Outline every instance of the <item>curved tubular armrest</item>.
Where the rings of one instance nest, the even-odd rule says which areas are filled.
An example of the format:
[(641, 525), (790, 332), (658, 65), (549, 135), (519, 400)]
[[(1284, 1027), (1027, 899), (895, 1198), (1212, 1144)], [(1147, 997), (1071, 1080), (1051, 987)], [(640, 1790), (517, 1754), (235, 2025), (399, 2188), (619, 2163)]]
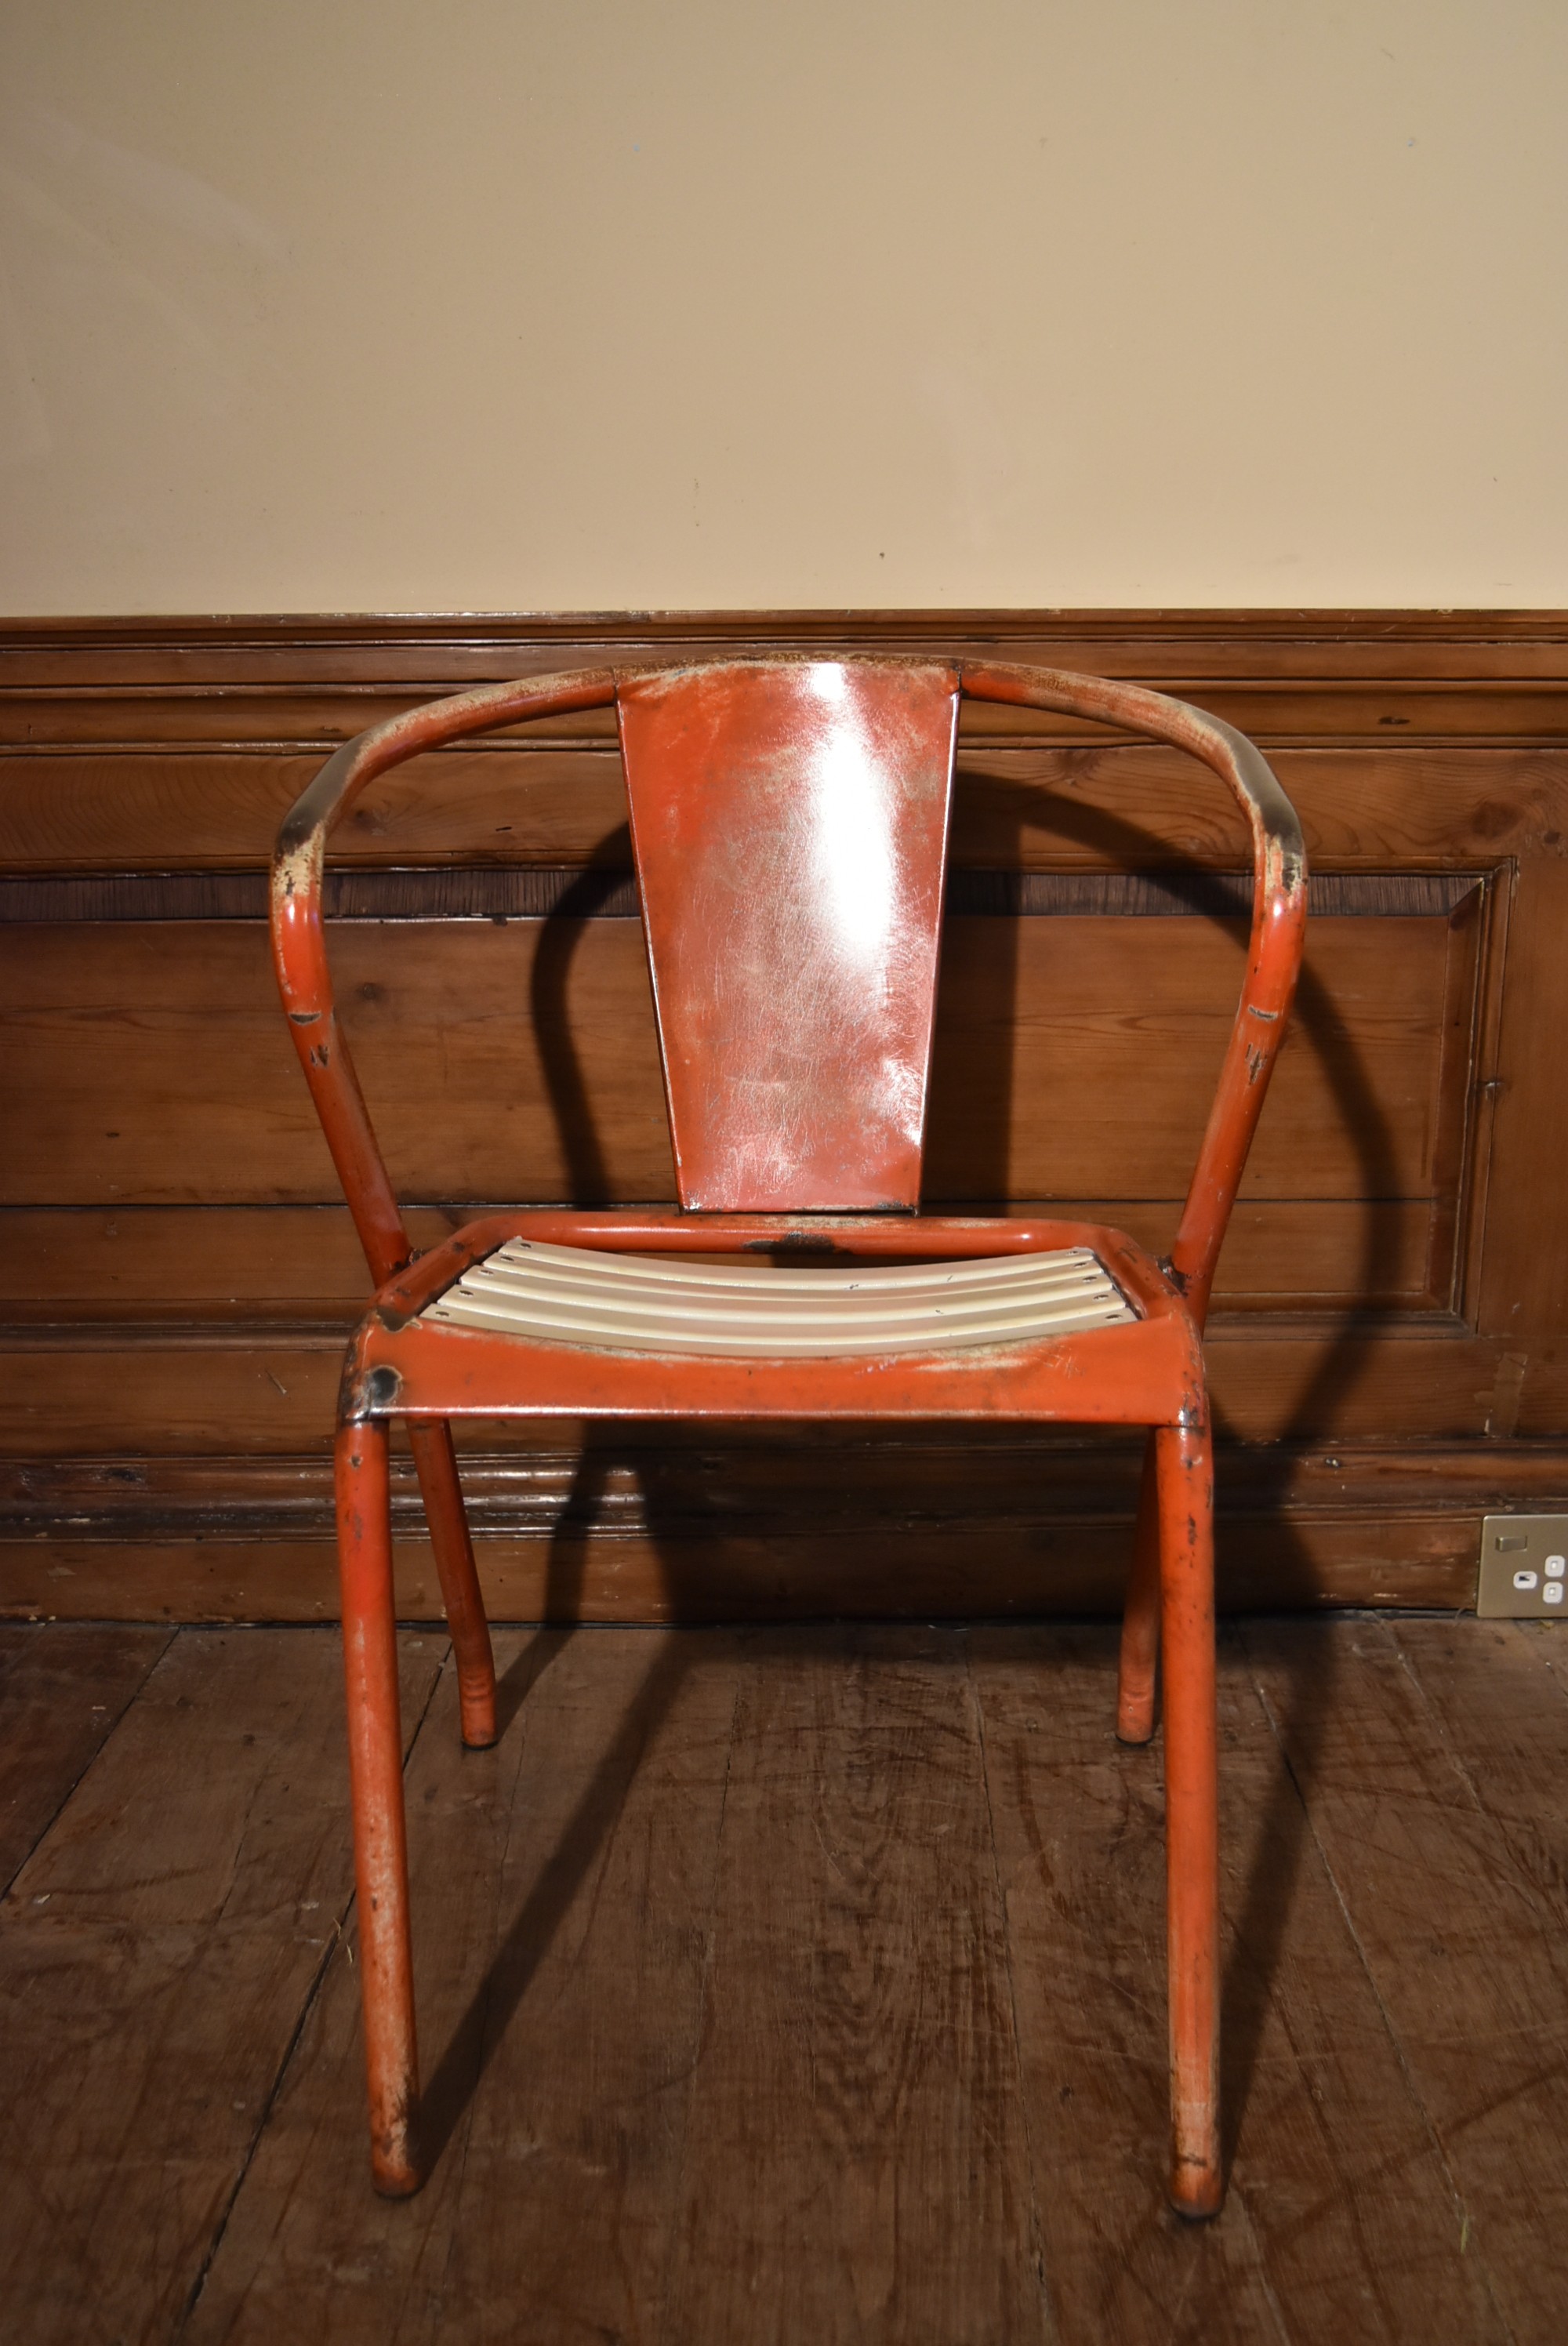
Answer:
[(419, 752), (473, 732), (526, 718), (607, 705), (616, 698), (613, 671), (601, 669), (497, 684), (428, 703), (366, 731), (336, 751), (293, 806), (280, 830), (272, 864), (270, 922), (274, 964), (290, 1028), (376, 1286), (407, 1264), (412, 1252), (373, 1132), (349, 1049), (337, 1020), (323, 934), (321, 894), (327, 836), (369, 780)]
[(1307, 864), (1297, 812), (1258, 749), (1240, 731), (1184, 702), (1148, 689), (1051, 669), (965, 662), (962, 669), (962, 689), (972, 697), (1065, 712), (1115, 725), (1186, 750), (1203, 760), (1226, 782), (1247, 816), (1253, 841), (1255, 879), (1250, 945), (1239, 1006), (1169, 1263), (1200, 1328), (1206, 1318), (1217, 1262), (1275, 1059), (1281, 1046), (1301, 960), (1307, 905)]

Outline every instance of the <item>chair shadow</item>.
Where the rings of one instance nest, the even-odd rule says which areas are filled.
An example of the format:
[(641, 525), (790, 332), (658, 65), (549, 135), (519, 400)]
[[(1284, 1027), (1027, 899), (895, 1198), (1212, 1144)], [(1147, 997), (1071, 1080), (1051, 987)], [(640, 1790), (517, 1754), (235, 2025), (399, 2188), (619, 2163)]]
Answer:
[[(1299, 1757), (1297, 1774), (1279, 1758), (1253, 1865), (1237, 1913), (1222, 1988), (1222, 2106), (1226, 2167), (1235, 2159), (1308, 1834), (1298, 1776), (1311, 1773), (1332, 1707), (1335, 1668), (1332, 1646), (1288, 1681), (1282, 1698), (1291, 1714)], [(1390, 1122), (1312, 955), (1312, 926), (1308, 919), (1307, 952), (1292, 1015), (1292, 1030), (1316, 1053), (1342, 1123), (1359, 1154), (1364, 1214), (1353, 1293), (1379, 1294), (1381, 1269), (1397, 1247), (1400, 1226), (1399, 1171)], [(1212, 866), (1181, 854), (1137, 822), (1040, 785), (987, 779), (988, 811), (1007, 842), (1009, 869), (1019, 869), (1024, 831), (1037, 824), (1047, 799), (1055, 833), (1098, 850), (1125, 870), (1157, 871), (1179, 895), (1186, 886), (1193, 909), (1236, 935), (1238, 957), (1245, 953), (1245, 933), (1234, 917), (1208, 913), (1203, 898), (1212, 883)], [(1281, 1441), (1333, 1440), (1333, 1419), (1353, 1388), (1357, 1357), (1366, 1335), (1388, 1312), (1373, 1305), (1347, 1315), (1329, 1341), (1289, 1413)], [(1271, 1541), (1271, 1578), (1308, 1606), (1317, 1599), (1318, 1578), (1305, 1544), (1281, 1507), (1272, 1516), (1248, 1518), (1248, 1537)], [(1009, 963), (1014, 997), (992, 1030), (1000, 1039), (990, 1072), (1006, 1105), (983, 1131), (993, 1153), (987, 1166), (993, 1198), (1006, 1195), (1011, 1135), (1011, 1054), (1005, 1035), (1016, 1011), (1016, 951)], [(1237, 820), (1238, 863), (1249, 861), (1249, 844)]]
[[(425, 2159), (439, 2158), (619, 1812), (643, 1752), (667, 1716), (691, 1664), (686, 1639), (664, 1638), (598, 1766), (430, 2078), (421, 2109)], [(1304, 1851), (1308, 1820), (1296, 1779), (1281, 1761), (1236, 1923), (1224, 1983), (1223, 2085), (1227, 2166), (1235, 2158)], [(569, 973), (582, 928), (624, 884), (632, 859), (625, 825), (601, 842), (591, 863), (545, 920), (531, 984), (535, 1029), (575, 1204), (608, 1202), (610, 1181), (565, 1010)], [(1339, 1114), (1359, 1153), (1366, 1205), (1356, 1290), (1376, 1294), (1378, 1274), (1399, 1233), (1397, 1168), (1390, 1124), (1311, 957), (1297, 994), (1294, 1029), (1318, 1055)], [(498, 1690), (502, 1733), (514, 1725), (533, 1689), (571, 1641), (581, 1611), (585, 1542), (612, 1476), (643, 1448), (635, 1425), (590, 1428), (551, 1546), (542, 1627), (506, 1672)], [(1213, 870), (1129, 819), (1079, 803), (1043, 784), (987, 781), (993, 810), (1003, 818), (1015, 870), (1023, 834), (1049, 799), (1054, 831), (1105, 852), (1125, 869), (1159, 872), (1171, 886), (1191, 885), (1194, 913), (1227, 923), (1202, 900)], [(994, 1111), (966, 1127), (966, 1159), (993, 1199), (1005, 1197), (1013, 1122), (1011, 1025), (1016, 1015), (1018, 955), (1010, 935), (996, 976), (1009, 997), (981, 1049)], [(1374, 1309), (1349, 1318), (1325, 1349), (1290, 1413), (1284, 1439), (1319, 1438), (1351, 1388), (1358, 1346), (1381, 1314)], [(1332, 1698), (1332, 1661), (1300, 1678), (1283, 1698), (1298, 1715), (1302, 1765), (1311, 1769)], [(1305, 1545), (1282, 1514), (1267, 1521), (1274, 1578), (1311, 1603), (1317, 1582)], [(644, 1485), (651, 1536), (660, 1549), (655, 1475)], [(678, 1620), (678, 1570), (666, 1547), (666, 1586)]]
[[(666, 1719), (692, 1663), (689, 1642), (679, 1636), (658, 1638), (647, 1670), (444, 2049), (421, 2096), (421, 2160), (433, 2168), (452, 2137), (583, 1883), (607, 1843), (648, 1744)], [(498, 1681), (498, 1729), (502, 1739), (514, 1726), (530, 1695), (578, 1633), (587, 1541), (613, 1475), (626, 1463), (636, 1430), (590, 1428), (569, 1496), (554, 1532), (546, 1573), (543, 1623)]]
[(612, 1202), (612, 1186), (567, 1013), (567, 996), (571, 965), (586, 921), (604, 914), (606, 906), (625, 888), (633, 862), (629, 824), (622, 823), (597, 842), (587, 866), (572, 881), (543, 922), (530, 980), (530, 1020), (567, 1170), (570, 1198), (576, 1207), (597, 1207)]

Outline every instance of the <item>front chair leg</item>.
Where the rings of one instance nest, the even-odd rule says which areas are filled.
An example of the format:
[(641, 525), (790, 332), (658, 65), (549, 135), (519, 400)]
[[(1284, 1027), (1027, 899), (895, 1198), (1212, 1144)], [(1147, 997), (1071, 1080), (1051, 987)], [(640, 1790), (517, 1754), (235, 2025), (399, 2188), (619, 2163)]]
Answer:
[(1125, 1598), (1119, 1654), (1116, 1735), (1121, 1741), (1135, 1745), (1147, 1744), (1154, 1733), (1160, 1603), (1160, 1541), (1156, 1434), (1152, 1428), (1145, 1443), (1139, 1496), (1132, 1569)]
[(392, 1589), (388, 1437), (384, 1422), (363, 1421), (341, 1426), (336, 1446), (338, 1527), (364, 2035), (369, 2091), (372, 2177), (377, 2191), (399, 2198), (416, 2190), (421, 2179), (412, 2147), (418, 2088), (402, 1777), (402, 1751)]
[(1166, 1800), (1168, 1994), (1173, 2142), (1170, 2198), (1178, 2213), (1194, 2218), (1217, 2212), (1222, 2191), (1218, 2131), (1218, 1881), (1217, 1719), (1212, 1511), (1212, 1454), (1207, 1427), (1171, 1426), (1156, 1432)]
[(409, 1434), (431, 1536), (457, 1672), (462, 1741), (467, 1748), (483, 1749), (496, 1740), (496, 1695), (493, 1653), (449, 1424), (442, 1419), (410, 1421)]

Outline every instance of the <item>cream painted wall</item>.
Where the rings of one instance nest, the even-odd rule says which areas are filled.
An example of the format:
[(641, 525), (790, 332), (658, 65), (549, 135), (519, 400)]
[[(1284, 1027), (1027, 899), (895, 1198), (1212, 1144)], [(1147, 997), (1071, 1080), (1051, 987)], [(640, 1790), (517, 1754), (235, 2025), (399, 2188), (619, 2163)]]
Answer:
[(22, 613), (929, 605), (1568, 605), (1568, 0), (9, 0), (0, 40), (4, 120), (0, 610)]

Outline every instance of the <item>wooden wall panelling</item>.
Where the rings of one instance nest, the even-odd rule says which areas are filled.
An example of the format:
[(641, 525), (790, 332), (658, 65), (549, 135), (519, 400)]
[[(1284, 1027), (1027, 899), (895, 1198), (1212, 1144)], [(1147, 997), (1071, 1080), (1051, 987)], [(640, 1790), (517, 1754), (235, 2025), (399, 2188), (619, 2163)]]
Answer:
[(1563, 1078), (1563, 1037), (1568, 1031), (1568, 866), (1560, 842), (1554, 856), (1520, 861), (1512, 910), (1509, 974), (1501, 1008), (1486, 1241), (1479, 1284), (1478, 1325), (1503, 1343), (1510, 1374), (1499, 1382), (1488, 1429), (1496, 1435), (1555, 1432), (1562, 1423), (1559, 1400), (1568, 1359), (1568, 1088)]
[[(399, 1189), (412, 1197), (668, 1198), (673, 1181), (642, 935), (631, 920), (340, 923), (333, 952), (344, 1018)], [(336, 1183), (285, 1044), (260, 925), (239, 922), (14, 923), (0, 933), (0, 982), (10, 1005), (6, 1088), (21, 1111), (0, 1188), (5, 1204), (328, 1201)], [(1241, 923), (1115, 917), (1013, 920), (958, 915), (945, 931), (925, 1194), (932, 1200), (1061, 1196), (1178, 1199), (1196, 1154), (1240, 968)], [(1300, 1005), (1243, 1193), (1253, 1198), (1430, 1198), (1437, 1140), (1451, 935), (1443, 917), (1318, 921)], [(1092, 1119), (1063, 1114), (1088, 1088), (1097, 1093)]]
[[(1462, 1601), (1481, 1506), (1453, 1461), (1481, 1459), (1496, 1494), (1564, 1489), (1568, 1230), (1545, 1183), (1563, 1110), (1537, 1038), (1568, 1010), (1562, 894), (1568, 628), (1551, 616), (939, 614), (516, 622), (35, 623), (0, 631), (0, 952), (15, 1009), (7, 1078), (15, 1136), (0, 1219), (4, 1438), (23, 1476), (0, 1523), (0, 1602), (39, 1610), (39, 1526), (77, 1534), (64, 1562), (75, 1610), (319, 1609), (325, 1525), (277, 1504), (279, 1476), (320, 1474), (339, 1349), (363, 1279), (276, 1015), (259, 923), (260, 872), (278, 815), (336, 740), (435, 689), (604, 657), (670, 658), (740, 646), (987, 649), (1145, 679), (1188, 694), (1262, 737), (1302, 811), (1316, 873), (1310, 974), (1225, 1263), (1211, 1357), (1231, 1508), (1227, 1585), (1237, 1599)], [(1168, 1239), (1237, 973), (1240, 834), (1222, 793), (1176, 755), (1023, 711), (972, 711), (962, 748), (928, 1188), (933, 1197), (1105, 1214), (1156, 1246)], [(611, 732), (575, 717), (426, 760), (388, 780), (344, 837), (339, 941), (364, 1068), (423, 1230), (446, 1229), (467, 1198), (668, 1195), (668, 1158)], [(1125, 1462), (1107, 1461), (1089, 1515), (1060, 1460), (1034, 1461), (1035, 1509), (975, 1450), (932, 1450), (918, 1526), (900, 1514), (871, 1452), (847, 1453), (835, 1498), (803, 1497), (799, 1447), (790, 1482), (734, 1525), (662, 1503), (657, 1534), (621, 1519), (583, 1542), (576, 1598), (589, 1610), (841, 1608), (852, 1561), (869, 1610), (1111, 1602), (1125, 1553)], [(498, 1460), (474, 1429), (468, 1475), (535, 1478), (540, 1504), (486, 1515), (485, 1556), (504, 1604), (532, 1612), (551, 1590), (549, 1494), (577, 1435), (545, 1428)], [(1301, 1459), (1319, 1439), (1364, 1461), (1303, 1506), (1246, 1479), (1258, 1455)], [(1105, 1046), (1124, 1074), (1086, 1132), (1068, 1136), (1049, 1104)], [(713, 1493), (749, 1489), (758, 1446), (731, 1442), (708, 1462)], [(110, 1525), (69, 1480), (102, 1473), (123, 1498)], [(1364, 1464), (1433, 1458), (1450, 1465), (1385, 1484)], [(218, 1467), (228, 1499), (197, 1524), (191, 1495)], [(145, 1479), (153, 1469), (188, 1491), (170, 1518)]]
[[(0, 1332), (0, 1456), (100, 1456), (238, 1452), (269, 1454), (327, 1448), (347, 1323), (229, 1317), (219, 1321), (64, 1320), (48, 1328), (17, 1327)], [(1393, 1423), (1400, 1439), (1417, 1442), (1478, 1437), (1497, 1411), (1499, 1382), (1510, 1377), (1508, 1346), (1437, 1315), (1252, 1312), (1213, 1320), (1209, 1363), (1217, 1424), (1222, 1438), (1243, 1442), (1368, 1440)], [(1559, 1367), (1555, 1385), (1541, 1387), (1561, 1403), (1565, 1383)], [(475, 1428), (463, 1436), (465, 1447), (484, 1446)]]
[[(649, 1448), (646, 1429), (619, 1451), (545, 1453), (466, 1462), (482, 1576), (497, 1617), (631, 1620), (850, 1615), (913, 1618), (1108, 1611), (1116, 1606), (1125, 1575), (1137, 1463), (1131, 1453), (987, 1454), (984, 1486), (971, 1480), (974, 1454), (800, 1446), (785, 1459), (763, 1450)], [(23, 1617), (310, 1620), (336, 1609), (328, 1462), (244, 1459), (37, 1467), (0, 1483), (0, 1569), (10, 1611)], [(1497, 1504), (1561, 1507), (1568, 1484), (1560, 1447), (1465, 1444), (1229, 1453), (1217, 1548), (1222, 1602), (1248, 1606), (1394, 1604), (1458, 1610), (1471, 1600), (1481, 1515)], [(406, 1477), (398, 1500), (399, 1612), (406, 1618), (437, 1618), (439, 1589)]]
[[(345, 1212), (333, 1207), (172, 1207), (13, 1209), (0, 1212), (0, 1290), (10, 1325), (31, 1326), (66, 1319), (146, 1320), (149, 1309), (197, 1321), (243, 1314), (253, 1321), (298, 1318), (303, 1306), (345, 1326), (364, 1301), (365, 1267)], [(1234, 1214), (1217, 1292), (1225, 1310), (1307, 1309), (1359, 1293), (1369, 1251), (1369, 1209), (1362, 1199), (1242, 1200)], [(1380, 1202), (1375, 1231), (1380, 1290), (1412, 1307), (1424, 1296), (1431, 1214), (1423, 1200)], [(1119, 1226), (1157, 1252), (1170, 1244), (1176, 1201), (1058, 1198), (1001, 1201), (1002, 1209), (1026, 1215), (1046, 1206), (1068, 1219), (1104, 1219), (1114, 1211)], [(465, 1217), (466, 1206), (410, 1208), (408, 1219), (421, 1245), (433, 1244)]]
[[(39, 747), (0, 739), (0, 870), (13, 872), (263, 869), (280, 818), (335, 743), (328, 739), (304, 752), (236, 751), (219, 742), (151, 750)], [(1228, 796), (1174, 750), (1133, 743), (1003, 749), (961, 740), (953, 814), (953, 857), (959, 868), (1160, 869), (1182, 861), (1244, 866), (1247, 844)], [(1413, 746), (1396, 735), (1370, 744), (1328, 749), (1268, 744), (1282, 780), (1301, 811), (1313, 859), (1324, 870), (1473, 869), (1545, 846), (1561, 816), (1561, 751), (1543, 747)], [(433, 753), (372, 785), (334, 842), (334, 857), (346, 863), (432, 864), (472, 861), (565, 864), (588, 862), (627, 820), (618, 756), (606, 745), (544, 750), (507, 741)], [(18, 715), (0, 693), (0, 725)]]

